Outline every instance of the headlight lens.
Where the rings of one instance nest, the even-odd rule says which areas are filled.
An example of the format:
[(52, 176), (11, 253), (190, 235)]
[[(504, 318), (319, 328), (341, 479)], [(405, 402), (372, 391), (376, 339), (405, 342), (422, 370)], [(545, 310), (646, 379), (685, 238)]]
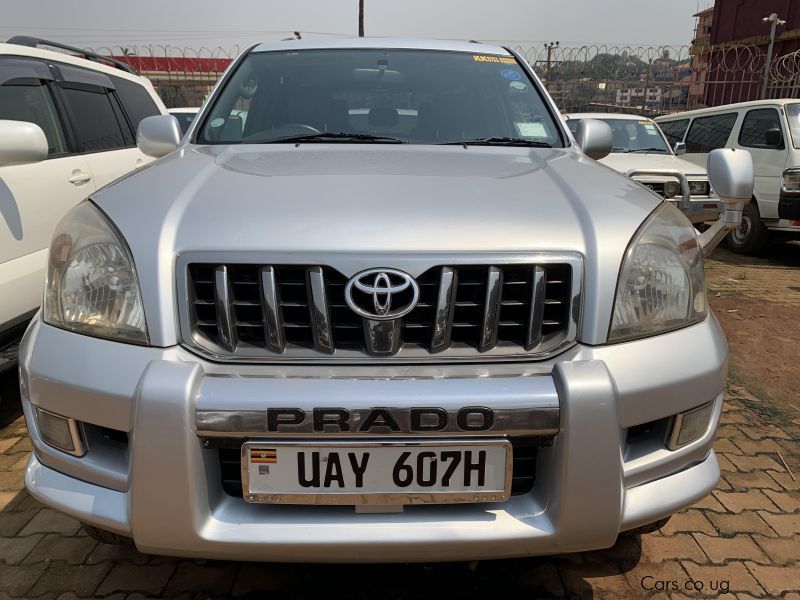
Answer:
[(709, 196), (709, 186), (708, 182), (702, 181), (690, 181), (689, 184), (690, 191), (690, 195), (695, 196)]
[(132, 343), (148, 344), (148, 337), (140, 291), (132, 257), (121, 235), (99, 210), (88, 200), (73, 208), (57, 227), (50, 247), (43, 310), (44, 319), (48, 324), (80, 333)]
[(684, 215), (669, 203), (663, 203), (648, 219), (632, 240), (625, 255), (617, 287), (612, 323), (609, 334), (609, 341), (615, 342), (649, 336), (682, 327), (702, 320), (707, 314), (702, 255), (694, 230)]

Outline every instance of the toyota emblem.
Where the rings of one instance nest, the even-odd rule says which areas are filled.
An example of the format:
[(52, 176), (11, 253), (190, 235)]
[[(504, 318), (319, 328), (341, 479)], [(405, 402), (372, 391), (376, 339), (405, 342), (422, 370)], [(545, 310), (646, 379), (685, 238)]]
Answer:
[(417, 304), (419, 297), (419, 287), (414, 278), (402, 271), (394, 269), (384, 269), (376, 268), (363, 271), (352, 277), (348, 282), (345, 288), (345, 299), (348, 306), (356, 313), (365, 318), (373, 320), (391, 320), (399, 318), (411, 312)]

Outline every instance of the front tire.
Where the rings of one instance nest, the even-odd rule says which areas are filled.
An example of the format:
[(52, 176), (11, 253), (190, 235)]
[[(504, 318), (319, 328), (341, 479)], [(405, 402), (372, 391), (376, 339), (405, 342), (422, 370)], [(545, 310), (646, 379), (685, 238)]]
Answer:
[(742, 224), (737, 228), (731, 231), (726, 238), (728, 247), (731, 251), (741, 254), (752, 254), (760, 250), (767, 242), (769, 237), (769, 233), (761, 220), (756, 201), (753, 198), (744, 208), (742, 215)]

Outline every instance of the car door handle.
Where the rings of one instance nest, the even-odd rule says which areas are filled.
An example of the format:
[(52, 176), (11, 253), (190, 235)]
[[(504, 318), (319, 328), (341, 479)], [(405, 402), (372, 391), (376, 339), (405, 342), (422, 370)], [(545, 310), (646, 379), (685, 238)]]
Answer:
[(78, 185), (85, 183), (91, 180), (91, 175), (88, 173), (79, 171), (73, 173), (73, 175), (68, 178), (68, 181), (73, 184)]

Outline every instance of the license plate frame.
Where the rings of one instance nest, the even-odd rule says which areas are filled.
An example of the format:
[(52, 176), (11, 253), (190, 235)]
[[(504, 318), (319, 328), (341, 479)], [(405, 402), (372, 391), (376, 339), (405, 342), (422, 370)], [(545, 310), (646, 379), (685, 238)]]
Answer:
[[(242, 445), (240, 460), (243, 496), (246, 502), (260, 504), (330, 505), (401, 505), (503, 502), (510, 499), (513, 473), (513, 446), (507, 438), (495, 437), (476, 439), (441, 439), (349, 440), (289, 440), (261, 439), (249, 440)], [(271, 449), (289, 446), (313, 449), (338, 449), (344, 451), (355, 448), (403, 447), (440, 449), (453, 446), (479, 449), (486, 446), (503, 447), (505, 451), (505, 470), (504, 489), (498, 490), (440, 492), (372, 492), (362, 493), (342, 492), (272, 493), (250, 492), (250, 449)]]

